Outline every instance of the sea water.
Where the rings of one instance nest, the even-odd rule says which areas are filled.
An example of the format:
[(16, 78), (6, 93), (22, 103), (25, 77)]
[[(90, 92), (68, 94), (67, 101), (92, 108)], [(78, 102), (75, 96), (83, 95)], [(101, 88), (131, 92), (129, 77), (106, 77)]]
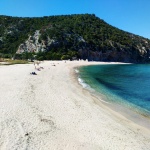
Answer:
[(100, 94), (103, 99), (104, 100), (109, 103), (115, 103), (124, 107), (129, 108), (144, 115), (149, 117), (150, 115), (150, 65), (148, 64), (111, 64), (107, 65), (97, 65), (80, 67), (77, 71), (79, 75), (78, 79), (80, 84), (82, 84), (84, 88), (86, 88), (96, 93), (96, 92)]

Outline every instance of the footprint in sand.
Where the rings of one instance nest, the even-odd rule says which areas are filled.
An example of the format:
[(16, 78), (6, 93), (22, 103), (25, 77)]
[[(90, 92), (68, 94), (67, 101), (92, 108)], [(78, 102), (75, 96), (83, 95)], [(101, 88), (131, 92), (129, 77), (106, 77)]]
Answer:
[(23, 150), (27, 149), (27, 143), (28, 145), (27, 141), (28, 137), (26, 136), (25, 135), (24, 131), (20, 122), (16, 121), (18, 120), (9, 119), (9, 120), (4, 121), (0, 123), (0, 150), (17, 150), (15, 149)]

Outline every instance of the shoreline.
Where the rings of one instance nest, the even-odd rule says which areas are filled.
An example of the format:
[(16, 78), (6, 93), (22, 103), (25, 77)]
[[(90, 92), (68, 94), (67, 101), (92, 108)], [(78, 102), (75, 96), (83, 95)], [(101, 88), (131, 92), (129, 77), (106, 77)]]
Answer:
[[(46, 61), (40, 64), (44, 69), (38, 71), (34, 69), (35, 65), (31, 64), (4, 66), (0, 66), (0, 80), (1, 84), (0, 91), (0, 145), (0, 149), (17, 149), (21, 150), (28, 149), (42, 149), (46, 150), (51, 149), (61, 150), (59, 149), (72, 150), (91, 150), (106, 149), (110, 150), (115, 149), (119, 150), (126, 149), (131, 149), (135, 150), (148, 149), (150, 146), (150, 131), (141, 126), (137, 125), (120, 114), (112, 110), (94, 96), (80, 85), (79, 84), (75, 75), (74, 67), (78, 66), (98, 64), (97, 62), (87, 62), (71, 61), (73, 62), (65, 61)], [(30, 75), (31, 71), (35, 71), (38, 75)]]
[[(83, 86), (78, 80), (79, 76), (77, 75), (80, 73), (76, 73), (74, 70), (74, 74), (73, 74), (77, 79), (78, 85), (82, 87), (85, 90), (91, 94), (91, 96), (97, 99), (98, 103), (100, 102), (101, 103), (116, 113), (118, 113), (120, 117), (121, 114), (123, 118), (124, 117), (128, 120), (140, 126), (145, 128), (145, 129), (149, 131), (150, 129), (150, 118), (139, 112), (132, 110), (130, 109), (132, 108), (124, 107), (124, 105), (120, 105), (116, 103), (110, 103), (106, 101), (108, 100), (103, 99), (100, 94), (96, 91), (91, 91), (94, 89), (90, 89), (90, 87), (89, 85), (86, 86), (89, 86), (89, 88)], [(107, 63), (103, 62), (105, 63), (94, 64), (90, 64), (79, 66), (75, 66), (73, 69), (75, 70), (81, 67), (85, 66), (96, 65), (102, 65), (106, 64), (104, 65), (111, 64), (127, 64), (125, 63), (120, 63), (116, 62), (118, 63), (113, 62), (109, 63), (105, 62)]]
[[(99, 92), (95, 91), (95, 89), (90, 89), (91, 87), (86, 82), (85, 84), (89, 87), (84, 87), (84, 85), (78, 81), (77, 81), (81, 87), (85, 89), (86, 90), (99, 101), (101, 102), (108, 107), (113, 111), (115, 111), (115, 112), (120, 114), (128, 120), (129, 120), (149, 130), (150, 130), (150, 116), (146, 116), (150, 114), (145, 115), (144, 112), (145, 111), (139, 110), (137, 111), (133, 106), (131, 107), (130, 108), (124, 105), (122, 105), (115, 103), (111, 103), (107, 101), (108, 100), (103, 97), (102, 96)], [(79, 74), (81, 74), (75, 71), (74, 76), (76, 76), (77, 80), (79, 79), (78, 73)], [(95, 64), (96, 65), (103, 65), (105, 64), (106, 65), (111, 63), (105, 63)], [(77, 69), (78, 71), (78, 68), (82, 67), (84, 66), (79, 66), (77, 67), (72, 68), (75, 70)], [(118, 63), (112, 62), (111, 64), (127, 64), (125, 63)], [(93, 64), (88, 64), (90, 65), (86, 64), (88, 65), (83, 65), (86, 66), (95, 65)], [(82, 78), (81, 79), (82, 81)]]

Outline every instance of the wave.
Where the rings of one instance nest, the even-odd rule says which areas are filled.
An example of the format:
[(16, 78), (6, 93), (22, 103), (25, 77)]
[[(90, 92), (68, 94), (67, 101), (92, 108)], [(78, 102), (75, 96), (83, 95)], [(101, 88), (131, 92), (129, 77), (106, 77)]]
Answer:
[(82, 79), (78, 77), (78, 81), (80, 85), (81, 84), (83, 88), (87, 89), (93, 92), (96, 91), (94, 89), (89, 86), (91, 85), (86, 84), (83, 79)]
[(74, 72), (79, 73), (79, 70), (77, 69), (74, 70), (76, 71)]

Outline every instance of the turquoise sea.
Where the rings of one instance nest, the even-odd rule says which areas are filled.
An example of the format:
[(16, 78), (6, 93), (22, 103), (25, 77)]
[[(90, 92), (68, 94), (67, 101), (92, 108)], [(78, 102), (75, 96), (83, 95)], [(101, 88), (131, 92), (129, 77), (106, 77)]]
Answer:
[(79, 78), (78, 79), (80, 83), (83, 87), (88, 89), (95, 93), (99, 93), (100, 95), (103, 99), (104, 100), (109, 103), (115, 103), (124, 107), (128, 108), (145, 116), (150, 116), (150, 64), (110, 64), (108, 65), (97, 65), (80, 67), (75, 71), (79, 73), (78, 74)]

